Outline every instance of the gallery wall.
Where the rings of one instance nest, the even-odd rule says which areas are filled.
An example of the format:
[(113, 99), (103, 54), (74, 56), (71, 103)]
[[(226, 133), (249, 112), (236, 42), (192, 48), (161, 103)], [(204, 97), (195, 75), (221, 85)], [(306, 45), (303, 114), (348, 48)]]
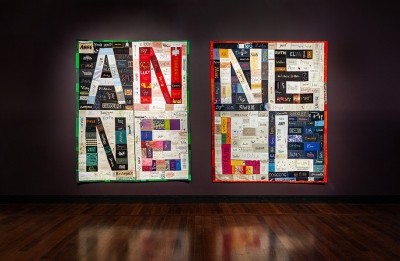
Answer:
[[(1, 139), (0, 195), (230, 195), (319, 195), (324, 196), (347, 195), (400, 195), (398, 170), (400, 139), (399, 85), (397, 80), (398, 50), (399, 37), (397, 31), (400, 24), (394, 1), (322, 1), (312, 0), (300, 1), (290, 0), (221, 1), (209, 0), (171, 1), (10, 1), (2, 7), (2, 68), (1, 123), (0, 127)], [(295, 184), (242, 184), (212, 183), (211, 156), (211, 106), (209, 60), (209, 40), (325, 40), (329, 41), (328, 58), (328, 181), (325, 185)], [(190, 70), (192, 159), (192, 182), (118, 183), (98, 183), (76, 184), (75, 158), (75, 39), (190, 40)]]

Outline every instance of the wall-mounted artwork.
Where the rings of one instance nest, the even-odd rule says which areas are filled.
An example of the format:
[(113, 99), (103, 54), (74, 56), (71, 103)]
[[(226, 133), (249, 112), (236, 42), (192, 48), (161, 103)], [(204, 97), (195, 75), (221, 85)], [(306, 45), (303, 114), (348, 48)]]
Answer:
[(213, 182), (281, 182), (304, 183), (327, 183), (327, 51), (328, 43), (324, 41), (215, 41), (210, 43), (210, 68), (211, 80), (213, 149), (212, 153), (213, 175)]
[(189, 102), (188, 73), (189, 41), (134, 41), (87, 40), (76, 42), (76, 96), (77, 102), (76, 121), (77, 182), (118, 181), (125, 182), (146, 181), (191, 180), (190, 167)]

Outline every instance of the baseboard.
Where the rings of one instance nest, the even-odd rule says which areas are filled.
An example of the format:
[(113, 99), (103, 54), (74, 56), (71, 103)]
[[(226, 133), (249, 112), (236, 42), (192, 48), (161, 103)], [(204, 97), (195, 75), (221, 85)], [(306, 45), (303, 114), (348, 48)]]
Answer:
[(226, 202), (233, 203), (235, 202), (240, 203), (341, 203), (364, 204), (396, 204), (400, 203), (400, 195), (386, 196), (307, 196), (296, 195), (270, 196), (259, 195), (257, 196), (225, 196), (227, 195), (219, 196), (215, 195), (211, 196), (189, 196), (185, 195), (167, 196), (116, 196), (112, 195), (84, 196), (71, 196), (67, 195), (63, 196), (45, 195), (26, 195), (22, 196), (18, 195), (4, 195), (0, 197), (0, 204), (13, 203), (222, 203)]

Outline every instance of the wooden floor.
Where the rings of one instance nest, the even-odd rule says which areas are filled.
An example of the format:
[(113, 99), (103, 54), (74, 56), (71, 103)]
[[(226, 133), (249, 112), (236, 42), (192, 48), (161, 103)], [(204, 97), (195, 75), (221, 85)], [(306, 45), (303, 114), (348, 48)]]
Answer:
[(400, 204), (394, 204), (288, 203), (186, 203), (172, 204), (152, 203), (96, 204), (92, 203), (32, 204), (9, 204), (0, 204), (0, 260), (102, 260), (106, 261), (119, 260), (197, 260), (205, 261), (218, 260), (238, 260), (242, 261), (269, 260), (400, 260)]

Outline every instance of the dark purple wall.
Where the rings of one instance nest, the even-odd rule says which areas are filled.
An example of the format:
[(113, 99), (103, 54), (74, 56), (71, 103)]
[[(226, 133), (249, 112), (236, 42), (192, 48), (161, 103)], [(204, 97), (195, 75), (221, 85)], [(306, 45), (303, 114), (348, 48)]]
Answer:
[[(400, 195), (399, 183), (400, 141), (400, 87), (397, 68), (400, 64), (399, 17), (396, 1), (307, 1), (287, 0), (219, 1), (215, 0), (159, 1), (9, 1), (1, 7), (2, 26), (1, 49), (1, 121), (0, 195), (328, 195)], [(209, 40), (281, 40), (329, 40), (328, 71), (329, 134), (329, 179), (327, 185), (275, 184), (212, 184), (211, 172), (211, 105), (209, 75)], [(75, 180), (75, 39), (189, 40), (191, 45), (190, 75), (192, 143), (192, 182), (138, 183), (98, 183), (78, 185)]]

